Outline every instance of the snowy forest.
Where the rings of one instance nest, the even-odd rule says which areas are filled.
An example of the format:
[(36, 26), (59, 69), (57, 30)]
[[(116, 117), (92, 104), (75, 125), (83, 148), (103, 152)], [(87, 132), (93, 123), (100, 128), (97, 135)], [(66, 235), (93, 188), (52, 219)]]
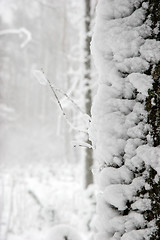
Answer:
[(0, 0), (0, 103), (0, 240), (160, 240), (160, 0), (154, 0), (15, 0)]

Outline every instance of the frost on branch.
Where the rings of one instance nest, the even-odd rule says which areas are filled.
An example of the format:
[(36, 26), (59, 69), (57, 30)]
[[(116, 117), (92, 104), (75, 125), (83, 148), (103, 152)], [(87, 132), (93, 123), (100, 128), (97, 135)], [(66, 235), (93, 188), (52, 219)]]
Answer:
[[(72, 129), (70, 130), (76, 130), (74, 131), (86, 133), (88, 134), (87, 129), (88, 131), (88, 126), (91, 120), (90, 116), (83, 111), (76, 103), (73, 99), (60, 89), (56, 88), (50, 80), (46, 77), (44, 72), (43, 69), (41, 70), (33, 70), (33, 75), (38, 82), (42, 85), (46, 85), (48, 84), (53, 94), (60, 109), (62, 114), (70, 128)], [(80, 128), (79, 126), (75, 126), (72, 122), (68, 117), (64, 109), (64, 99), (60, 100), (58, 95), (57, 92), (59, 93), (59, 92), (67, 98), (67, 100), (71, 102), (75, 109), (79, 111), (83, 117), (83, 119), (85, 123), (85, 128)], [(86, 144), (85, 145), (85, 147), (89, 148), (93, 148), (92, 147), (91, 145), (84, 142), (82, 145)]]
[(47, 85), (47, 80), (43, 72), (39, 70), (33, 70), (33, 74), (37, 81), (42, 85)]
[(97, 9), (97, 17), (94, 36), (92, 43), (92, 51), (99, 74), (99, 85), (97, 94), (95, 98), (92, 110), (92, 121), (90, 129), (90, 138), (95, 149), (95, 156), (97, 160), (99, 170), (97, 174), (97, 181), (101, 191), (98, 196), (97, 207), (97, 211), (98, 215), (96, 225), (98, 233), (97, 240), (101, 239), (114, 240), (139, 240), (160, 239), (160, 225), (159, 220), (160, 216), (159, 178), (160, 173), (159, 168), (159, 154), (160, 136), (159, 132), (160, 126), (160, 115), (159, 111), (160, 107), (159, 87), (160, 65), (160, 44), (159, 27), (160, 16), (158, 15), (159, 9), (158, 1), (128, 0), (119, 0), (115, 1), (105, 0), (100, 0)]

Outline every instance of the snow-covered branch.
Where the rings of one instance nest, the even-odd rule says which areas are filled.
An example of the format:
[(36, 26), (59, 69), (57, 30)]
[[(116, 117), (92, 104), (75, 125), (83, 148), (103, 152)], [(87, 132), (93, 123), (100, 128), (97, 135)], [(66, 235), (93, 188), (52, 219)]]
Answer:
[(73, 141), (73, 146), (76, 147), (83, 147), (93, 149), (93, 146), (92, 145), (85, 142), (79, 142), (81, 141), (76, 142), (78, 141)]
[(20, 46), (22, 47), (20, 48), (23, 48), (31, 41), (32, 37), (31, 32), (29, 31), (25, 28), (21, 28), (17, 29), (9, 29), (1, 30), (0, 32), (0, 36), (11, 34), (18, 34), (21, 38), (23, 34), (25, 37), (24, 41), (22, 42)]

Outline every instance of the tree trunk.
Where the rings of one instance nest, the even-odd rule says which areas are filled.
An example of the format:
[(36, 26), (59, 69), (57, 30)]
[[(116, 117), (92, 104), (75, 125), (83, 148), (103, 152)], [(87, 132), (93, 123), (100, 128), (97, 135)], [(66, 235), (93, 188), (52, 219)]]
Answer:
[[(90, 0), (85, 0), (85, 31), (86, 35), (85, 42), (85, 77), (84, 75), (85, 82), (85, 87), (86, 91), (85, 96), (85, 108), (86, 112), (90, 117), (91, 115), (91, 108), (92, 100), (91, 83), (91, 52), (90, 48), (91, 38), (91, 32), (90, 34), (91, 28), (91, 4)], [(93, 175), (91, 170), (93, 163), (93, 152), (91, 148), (86, 148), (85, 155), (85, 188), (86, 188), (91, 184), (93, 184)], [(89, 144), (91, 144), (87, 134), (86, 138), (87, 138), (86, 142)]]

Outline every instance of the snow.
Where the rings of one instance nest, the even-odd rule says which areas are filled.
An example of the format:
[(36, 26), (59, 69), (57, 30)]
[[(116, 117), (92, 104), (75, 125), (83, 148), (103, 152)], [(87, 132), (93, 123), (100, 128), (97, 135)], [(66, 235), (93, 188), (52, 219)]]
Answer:
[[(34, 240), (38, 239), (43, 240), (55, 239), (55, 240), (63, 238), (62, 234), (68, 234), (68, 239), (83, 240), (83, 233), (88, 240), (93, 233), (87, 230), (95, 211), (94, 195), (91, 199), (91, 193), (92, 195), (94, 190), (93, 188), (87, 191), (83, 190), (79, 182), (73, 176), (71, 179), (71, 172), (73, 172), (73, 165), (69, 172), (69, 166), (61, 166), (61, 171), (54, 176), (52, 172), (50, 172), (51, 166), (47, 167), (43, 165), (43, 171), (40, 165), (38, 170), (32, 165), (32, 172), (25, 166), (25, 171), (21, 169), (7, 171), (3, 172), (3, 177), (1, 171), (1, 179), (3, 179), (0, 190), (2, 211), (1, 214), (1, 220), (3, 220), (4, 225), (0, 232), (0, 239), (2, 239), (6, 233), (9, 218), (10, 218), (8, 238), (10, 240), (20, 239), (27, 240)], [(12, 213), (9, 217), (10, 211), (10, 205), (12, 208)]]
[[(115, 1), (107, 0), (100, 0), (98, 3), (95, 29), (91, 46), (95, 64), (99, 74), (97, 94), (94, 99), (92, 110), (92, 120), (89, 135), (95, 150), (94, 152), (97, 163), (96, 179), (98, 187), (96, 227), (98, 232), (96, 239), (119, 240), (135, 240), (147, 239), (155, 224), (144, 219), (143, 212), (152, 208), (147, 194), (142, 197), (137, 194), (143, 189), (149, 191), (150, 187), (146, 182), (147, 170), (149, 166), (153, 167), (159, 175), (159, 148), (152, 147), (152, 140), (150, 135), (146, 136), (150, 130), (150, 126), (147, 123), (147, 113), (145, 109), (145, 100), (148, 95), (148, 90), (152, 88), (153, 78), (145, 73), (151, 65), (160, 61), (160, 43), (155, 40), (149, 39), (152, 33), (150, 18), (146, 19), (146, 12), (149, 5), (141, 0), (119, 0)], [(155, 180), (158, 181), (157, 174)]]
[[(10, 123), (10, 127), (8, 125), (1, 130), (1, 153), (3, 157), (1, 160), (0, 187), (0, 215), (2, 223), (0, 231), (0, 239), (4, 239), (9, 225), (8, 240), (17, 240), (21, 239), (26, 240), (46, 240), (46, 236), (53, 227), (57, 225), (64, 224), (75, 229), (82, 234), (85, 233), (87, 240), (93, 233), (92, 219), (95, 213), (95, 207), (94, 186), (90, 186), (86, 191), (82, 187), (82, 167), (76, 162), (67, 162), (64, 153), (62, 138), (55, 138), (55, 131), (50, 127), (37, 125), (32, 128), (27, 126), (21, 128)], [(13, 112), (8, 108), (2, 106), (8, 113)]]
[(154, 63), (158, 63), (158, 62), (160, 58), (160, 42), (157, 41), (153, 39), (147, 39), (143, 45), (141, 46), (140, 51), (141, 54), (144, 59), (145, 59), (149, 62)]
[(129, 184), (131, 180), (132, 172), (125, 166), (123, 166), (119, 169), (118, 169), (110, 167), (102, 169), (102, 170), (98, 176), (98, 182), (101, 188), (103, 189), (107, 186), (111, 184), (116, 184), (120, 182), (128, 183)]
[(131, 232), (127, 233), (125, 233), (121, 239), (124, 240), (131, 240), (135, 239), (144, 240), (142, 239), (149, 240), (150, 238), (150, 234), (151, 236), (152, 229), (151, 229), (147, 231), (143, 230), (132, 230)]
[[(85, 190), (81, 187), (84, 180), (82, 161), (82, 150), (73, 148), (71, 142), (72, 137), (81, 145), (85, 147), (92, 147), (91, 145), (84, 143), (84, 132), (78, 142), (75, 131), (68, 127), (64, 119), (61, 122), (57, 132), (57, 108), (50, 100), (53, 94), (49, 91), (54, 88), (70, 121), (76, 124), (77, 128), (86, 132), (91, 118), (84, 112), (84, 81), (82, 81), (84, 74), (84, 50), (81, 45), (85, 38), (84, 33), (80, 33), (84, 27), (84, 1), (62, 1), (53, 3), (49, 0), (41, 1), (9, 0), (0, 0), (0, 13), (1, 27), (0, 36), (3, 55), (1, 62), (1, 89), (0, 120), (1, 124), (0, 131), (0, 152), (1, 156), (0, 163), (0, 240), (47, 240), (48, 233), (52, 232), (50, 238), (63, 238), (62, 232), (69, 235), (66, 239), (84, 239), (93, 239), (93, 228), (92, 219), (95, 214), (95, 204), (94, 185)], [(48, 82), (51, 89), (39, 85), (45, 86)]]
[(80, 234), (77, 230), (73, 228), (66, 225), (57, 225), (59, 226), (55, 226), (51, 231), (50, 229), (50, 232), (47, 237), (46, 240), (65, 240), (63, 239), (68, 240), (82, 240), (82, 238)]
[(149, 199), (139, 199), (132, 204), (132, 208), (136, 210), (140, 210), (145, 211), (147, 209), (151, 209), (151, 200)]
[(16, 9), (15, 3), (14, 5), (11, 1), (2, 0), (1, 2), (0, 15), (1, 18), (3, 22), (9, 24), (13, 22), (14, 20), (14, 16), (13, 11), (17, 10)]
[(148, 89), (151, 89), (152, 87), (152, 85), (153, 81), (151, 76), (147, 76), (146, 74), (134, 73), (133, 73), (129, 75), (128, 78), (129, 81), (137, 91), (141, 93), (145, 96), (148, 96)]
[(43, 70), (39, 70), (35, 69), (34, 71), (33, 69), (33, 75), (38, 82), (42, 85), (47, 85), (47, 80), (43, 72), (41, 71)]
[(136, 192), (141, 190), (141, 188), (145, 186), (145, 184), (144, 180), (140, 177), (135, 179), (134, 179), (131, 184), (125, 185), (127, 184), (111, 184), (105, 188), (104, 194), (104, 198), (106, 201), (106, 202), (110, 204), (116, 208), (120, 211), (124, 211), (127, 208), (126, 203), (127, 201), (131, 201), (133, 200), (136, 193)]
[(139, 156), (140, 157), (142, 161), (144, 161), (147, 166), (150, 166), (157, 171), (158, 175), (160, 175), (160, 160), (159, 162), (160, 156), (160, 147), (152, 147), (148, 145), (143, 145), (145, 146), (141, 146), (136, 150), (137, 152), (137, 156)]
[[(79, 36), (76, 31), (71, 31), (82, 23), (78, 11), (82, 4), (75, 1), (61, 10), (62, 2), (55, 5), (42, 1), (38, 1), (32, 5), (26, 4), (29, 18), (26, 18), (22, 11), (23, 7), (18, 9), (13, 0), (1, 0), (0, 17), (5, 24), (11, 24), (9, 28), (0, 31), (0, 35), (17, 34), (24, 39), (20, 45), (22, 49), (28, 42), (33, 43), (27, 45), (31, 52), (27, 54), (27, 48), (23, 49), (24, 64), (27, 69), (22, 69), (22, 74), (16, 66), (20, 61), (14, 56), (17, 63), (5, 73), (9, 80), (3, 82), (5, 93), (9, 90), (14, 92), (6, 97), (8, 103), (0, 105), (0, 116), (3, 123), (0, 138), (2, 159), (0, 165), (0, 240), (82, 240), (93, 239), (93, 229), (96, 231), (96, 240), (148, 240), (155, 226), (154, 221), (147, 222), (143, 213), (152, 209), (151, 203), (147, 193), (141, 197), (141, 191), (150, 191), (150, 185), (145, 181), (148, 176), (147, 170), (151, 166), (157, 173), (154, 180), (158, 184), (160, 172), (160, 147), (152, 147), (152, 137), (148, 134), (150, 127), (147, 123), (147, 115), (144, 105), (148, 92), (152, 88), (153, 80), (146, 72), (151, 65), (160, 62), (160, 43), (152, 39), (147, 39), (152, 35), (151, 22), (145, 15), (148, 9), (148, 4), (142, 0), (98, 0), (97, 19), (92, 44), (92, 51), (99, 76), (97, 94), (94, 100), (92, 111), (92, 119), (90, 119), (71, 97), (77, 91), (81, 95), (79, 80), (82, 76), (81, 69), (78, 65), (82, 64), (77, 43), (63, 34), (75, 32), (77, 42)], [(54, 81), (58, 78), (65, 87), (72, 79), (76, 80), (67, 93), (55, 88), (55, 91), (63, 95), (62, 104), (66, 109), (69, 105), (68, 100), (73, 103), (67, 113), (75, 107), (77, 111), (70, 111), (78, 124), (76, 130), (83, 126), (87, 129), (91, 121), (89, 135), (93, 145), (87, 144), (82, 141), (77, 141), (78, 145), (94, 149), (94, 154), (97, 164), (95, 174), (97, 186), (97, 212), (95, 216), (95, 196), (94, 185), (90, 186), (87, 190), (83, 190), (80, 183), (82, 179), (82, 167), (77, 163), (78, 155), (68, 156), (63, 147), (69, 143), (67, 130), (65, 128), (66, 142), (55, 136), (57, 126), (55, 121), (46, 117), (52, 108), (47, 105), (48, 94), (38, 90), (38, 84), (29, 84), (28, 71), (33, 68), (32, 74), (38, 83), (45, 86), (48, 80), (51, 89), (50, 78)], [(13, 96), (13, 102), (23, 100), (21, 105), (13, 105), (24, 109), (25, 116), (19, 122), (20, 112), (11, 108)], [(21, 18), (26, 25), (32, 29), (33, 35), (25, 27), (11, 28), (15, 18), (17, 24)], [(15, 90), (22, 84), (18, 79), (24, 79), (26, 83), (23, 91), (21, 87), (15, 99), (14, 96), (15, 92), (8, 81), (12, 80)], [(23, 121), (30, 120), (33, 113), (36, 123), (28, 128)], [(41, 117), (50, 121), (49, 125), (37, 125)], [(35, 24), (36, 28), (31, 28), (32, 22), (39, 23), (40, 13), (43, 13), (42, 25)], [(47, 13), (53, 14), (53, 8), (58, 7), (54, 18), (49, 18)], [(50, 29), (47, 25), (46, 17), (55, 24)], [(49, 78), (45, 78), (44, 72), (36, 68), (43, 66)], [(50, 40), (53, 29), (57, 30), (52, 35), (55, 40), (52, 46)], [(57, 24), (56, 19), (62, 18), (62, 25)], [(34, 99), (34, 107), (31, 112), (28, 105), (31, 105)], [(31, 67), (29, 58), (34, 58), (34, 63)], [(6, 54), (4, 61), (8, 62), (10, 56)], [(65, 12), (70, 7), (76, 11)], [(153, 32), (158, 34), (158, 24)], [(37, 53), (31, 50), (39, 46)], [(69, 20), (66, 27), (64, 23), (65, 19)], [(155, 105), (154, 98), (150, 104)], [(61, 129), (59, 135), (65, 134)], [(14, 81), (18, 81), (19, 85), (14, 84)], [(41, 99), (42, 106), (38, 108)], [(61, 34), (57, 33), (59, 27)], [(10, 53), (9, 48), (4, 49)], [(7, 67), (6, 62), (2, 68)], [(22, 16), (16, 17), (21, 12)], [(13, 73), (18, 70), (18, 75)], [(76, 112), (81, 111), (81, 116)], [(77, 102), (81, 101), (80, 96)], [(32, 41), (33, 36), (37, 36)], [(44, 51), (40, 48), (44, 46)], [(57, 54), (53, 55), (54, 50)], [(47, 58), (44, 52), (48, 54)], [(80, 116), (78, 120), (76, 115)]]

